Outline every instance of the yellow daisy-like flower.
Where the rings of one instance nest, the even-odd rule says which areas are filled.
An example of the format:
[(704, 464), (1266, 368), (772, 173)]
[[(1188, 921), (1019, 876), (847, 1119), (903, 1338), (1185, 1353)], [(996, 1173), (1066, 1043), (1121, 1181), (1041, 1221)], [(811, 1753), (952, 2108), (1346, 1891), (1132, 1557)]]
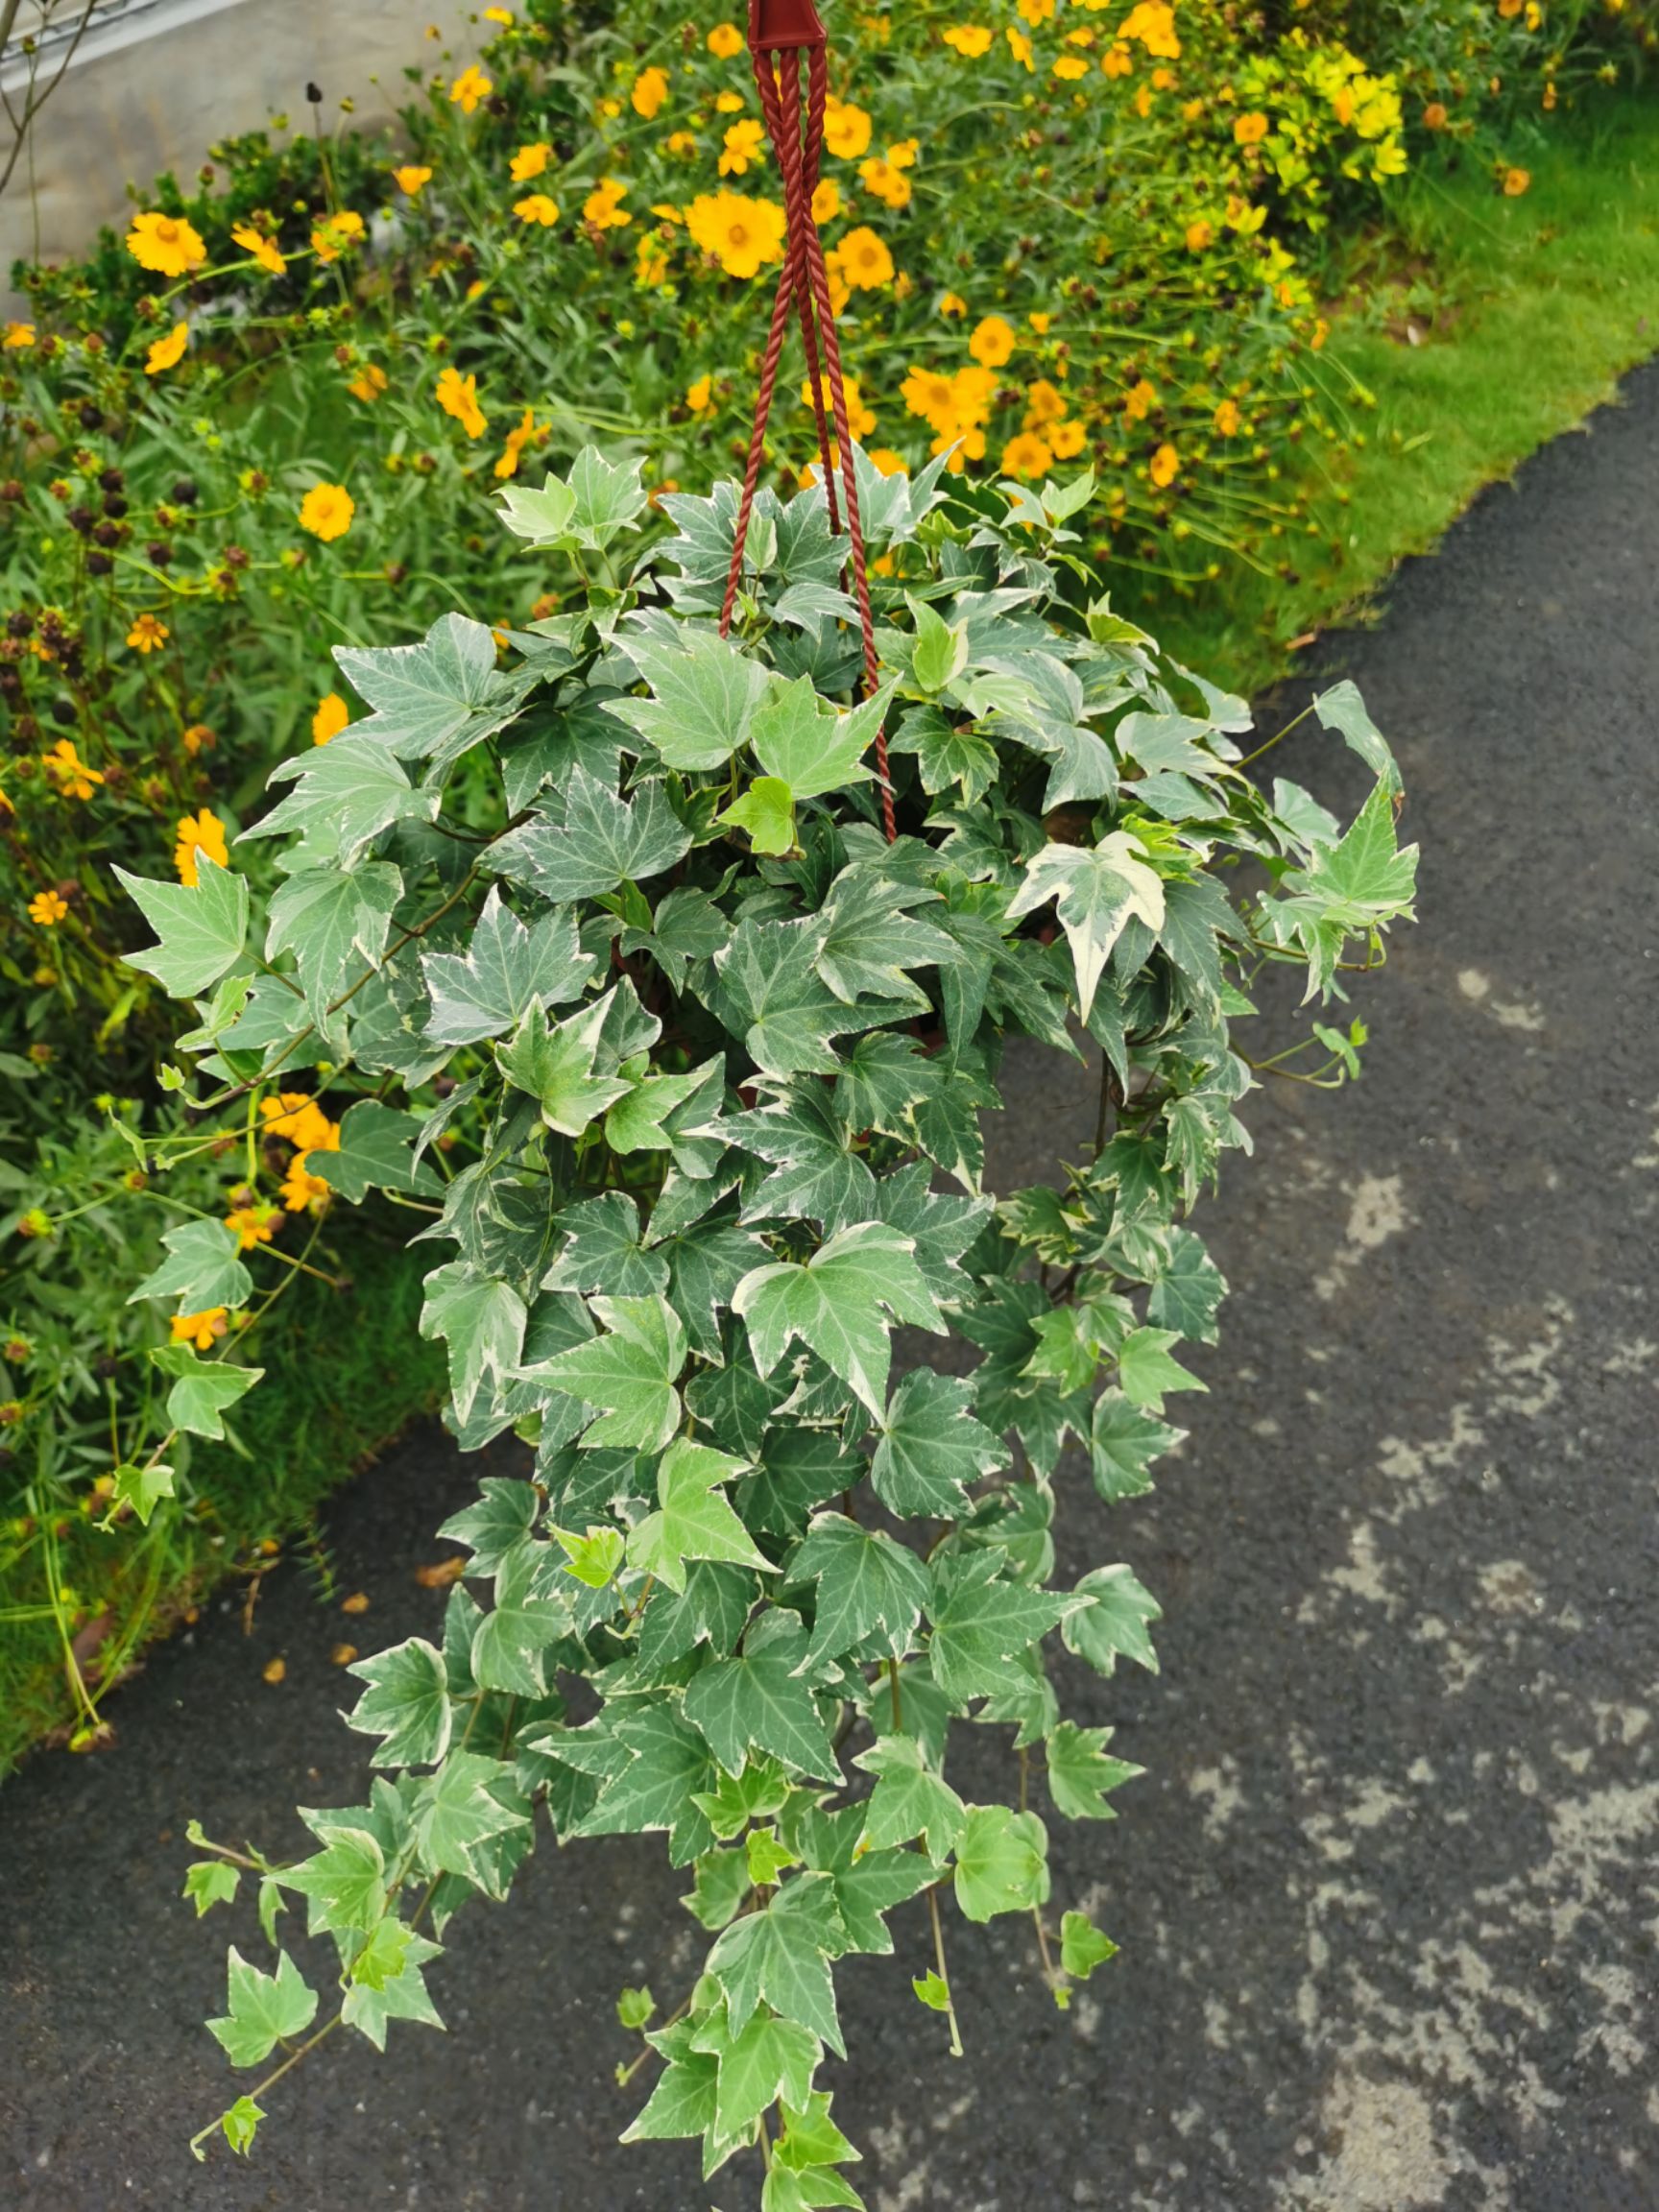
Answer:
[(189, 336), (188, 324), (180, 321), (166, 336), (154, 342), (146, 352), (145, 374), (155, 375), (177, 365), (185, 352)]
[[(876, 426), (877, 417), (863, 399), (858, 378), (849, 375), (844, 378), (844, 390), (851, 436), (861, 443)], [(822, 401), (828, 421), (832, 421), (830, 381), (825, 373), (820, 379)], [(810, 382), (804, 380), (800, 388), (800, 394), (803, 404), (811, 406), (812, 393)]]
[(512, 158), (510, 164), (510, 173), (513, 182), (527, 182), (541, 175), (547, 167), (552, 152), (550, 144), (541, 140), (521, 145)]
[(859, 164), (859, 175), (865, 188), (891, 208), (900, 209), (910, 204), (913, 187), (905, 173), (883, 158), (871, 156)]
[(986, 368), (993, 369), (999, 367), (1008, 361), (1014, 349), (1016, 334), (1012, 326), (1001, 316), (990, 316), (981, 320), (970, 337), (969, 351), (973, 358)]
[(181, 734), (181, 740), (188, 756), (195, 757), (204, 749), (212, 746), (215, 742), (215, 734), (208, 725), (198, 723), (186, 726)]
[(170, 1321), (171, 1340), (176, 1343), (191, 1343), (198, 1352), (205, 1352), (227, 1334), (228, 1324), (228, 1310), (223, 1306), (215, 1306), (196, 1312), (176, 1314)]
[(1179, 471), (1180, 462), (1178, 451), (1174, 445), (1165, 442), (1156, 451), (1149, 466), (1150, 480), (1158, 489), (1166, 489), (1174, 481)]
[[(57, 784), (60, 795), (84, 801), (92, 797), (94, 787), (105, 783), (104, 776), (80, 758), (74, 741), (66, 737), (58, 741), (50, 752), (41, 756), (42, 763)], [(140, 623), (153, 622), (155, 617), (146, 615), (139, 618)]]
[(1056, 459), (1072, 459), (1083, 450), (1086, 441), (1086, 433), (1083, 423), (1073, 421), (1064, 421), (1053, 424), (1047, 434), (1047, 441)]
[(1168, 0), (1140, 0), (1118, 30), (1118, 39), (1139, 41), (1151, 56), (1173, 60), (1181, 56), (1181, 44), (1175, 30), (1174, 12)]
[(1030, 40), (1010, 25), (1005, 27), (1004, 35), (1015, 60), (1024, 67), (1029, 74), (1035, 72), (1034, 49)]
[(886, 152), (886, 158), (889, 164), (896, 169), (906, 170), (914, 167), (919, 152), (920, 141), (914, 137), (890, 143)]
[(685, 407), (694, 415), (706, 412), (710, 405), (712, 393), (711, 377), (706, 374), (693, 382), (687, 389), (685, 398)]
[(39, 926), (52, 927), (64, 919), (69, 910), (67, 902), (56, 889), (48, 888), (36, 895), (28, 903), (27, 910), (30, 920)]
[(1022, 479), (1035, 479), (1043, 476), (1051, 466), (1053, 455), (1049, 445), (1032, 432), (1024, 431), (1009, 441), (1003, 450), (1000, 466), (1002, 474)]
[(204, 806), (196, 816), (184, 816), (178, 824), (174, 863), (182, 886), (195, 887), (198, 881), (198, 855), (204, 854), (221, 868), (228, 867), (228, 855), (223, 822), (209, 809)]
[(533, 407), (526, 406), (518, 423), (506, 434), (503, 450), (493, 466), (493, 473), (500, 481), (516, 475), (523, 450), (528, 445), (541, 443), (548, 433), (551, 422), (537, 424)]
[(741, 95), (733, 90), (722, 90), (717, 96), (715, 103), (716, 110), (721, 113), (738, 113), (743, 110), (745, 103)]
[(881, 289), (893, 280), (894, 265), (889, 248), (874, 230), (862, 226), (850, 231), (839, 241), (836, 252), (844, 281), (853, 290)]
[(1233, 437), (1238, 432), (1241, 421), (1240, 412), (1235, 400), (1229, 397), (1223, 399), (1215, 408), (1213, 418), (1213, 425), (1216, 433), (1224, 437)]
[(138, 614), (126, 637), (126, 644), (146, 656), (163, 645), (170, 635), (168, 628), (158, 617), (147, 611)]
[(952, 291), (948, 291), (942, 295), (938, 304), (938, 312), (943, 316), (950, 318), (964, 318), (968, 312), (968, 303), (961, 296)]
[(833, 180), (823, 180), (816, 185), (811, 199), (810, 209), (814, 223), (820, 227), (836, 219), (842, 211), (843, 203), (839, 187)]
[(358, 376), (348, 383), (348, 390), (362, 402), (372, 403), (389, 388), (389, 379), (385, 371), (375, 364), (367, 364)]
[(718, 158), (718, 173), (722, 176), (746, 174), (751, 162), (764, 161), (764, 130), (761, 123), (752, 118), (745, 118), (729, 127), (725, 133), (723, 150)]
[(239, 1250), (246, 1253), (259, 1244), (271, 1242), (279, 1214), (276, 1209), (265, 1205), (249, 1205), (232, 1209), (226, 1216), (226, 1225), (237, 1235)]
[(1268, 133), (1269, 126), (1267, 115), (1260, 111), (1250, 111), (1237, 116), (1233, 128), (1233, 135), (1238, 146), (1247, 147), (1261, 143)]
[(287, 266), (286, 259), (274, 241), (266, 237), (254, 225), (245, 223), (232, 226), (231, 238), (267, 273), (276, 276), (284, 274)]
[(513, 212), (522, 223), (550, 227), (558, 221), (560, 212), (557, 203), (545, 193), (532, 193), (513, 203)]
[(661, 67), (651, 66), (642, 71), (635, 81), (630, 96), (631, 104), (637, 113), (647, 120), (653, 119), (665, 102), (669, 92), (669, 80)]
[(493, 89), (493, 80), (474, 63), (467, 67), (451, 84), (449, 95), (451, 103), (459, 106), (464, 113), (469, 116)]
[(410, 199), (416, 199), (434, 174), (430, 167), (418, 164), (403, 164), (391, 171), (393, 180), (402, 193)]
[(287, 1140), (301, 1153), (323, 1149), (338, 1149), (339, 1124), (330, 1120), (315, 1098), (310, 1094), (295, 1092), (260, 1099), (259, 1111), (265, 1124), (264, 1134)]
[(1124, 398), (1123, 417), (1125, 422), (1130, 423), (1142, 420), (1157, 402), (1158, 397), (1156, 388), (1146, 378), (1141, 378), (1130, 390)]
[(355, 502), (344, 487), (321, 482), (305, 493), (298, 517), (300, 526), (326, 543), (344, 536), (349, 529), (355, 511)]
[(786, 227), (783, 207), (773, 203), (728, 192), (695, 197), (685, 210), (686, 227), (699, 249), (718, 261), (726, 275), (752, 279), (762, 267), (781, 260)]
[(344, 697), (330, 691), (321, 700), (313, 715), (310, 725), (313, 744), (319, 746), (327, 744), (330, 739), (348, 727), (349, 722), (349, 709)]
[(1025, 22), (1034, 29), (1051, 18), (1055, 11), (1055, 0), (1018, 0), (1017, 12)]
[(1039, 336), (1046, 335), (1054, 319), (1051, 311), (1029, 311), (1027, 318), (1027, 323), (1032, 331)]
[(18, 321), (7, 321), (4, 325), (3, 337), (0, 337), (0, 349), (20, 349), (34, 347), (36, 342), (36, 332), (34, 325)]
[(1199, 218), (1189, 224), (1185, 233), (1185, 241), (1189, 251), (1194, 252), (1204, 252), (1214, 240), (1214, 226), (1208, 219)]
[(633, 220), (632, 214), (620, 204), (628, 189), (627, 183), (612, 178), (603, 178), (598, 186), (584, 202), (583, 218), (593, 228), (600, 230), (628, 226)]
[(684, 157), (694, 156), (698, 150), (698, 141), (693, 133), (682, 131), (672, 132), (664, 142), (665, 151), (673, 156)]
[(830, 153), (842, 159), (857, 159), (868, 152), (872, 134), (872, 122), (868, 113), (856, 106), (830, 96), (827, 104), (825, 121), (825, 144)]
[(944, 41), (964, 58), (979, 59), (989, 52), (993, 42), (993, 32), (986, 27), (974, 25), (950, 27), (943, 34)]
[(353, 210), (347, 209), (327, 218), (312, 229), (311, 242), (319, 261), (325, 264), (331, 263), (362, 240), (367, 231), (363, 217)]
[(442, 410), (459, 421), (469, 438), (475, 439), (483, 435), (488, 427), (487, 420), (477, 399), (475, 374), (462, 375), (453, 368), (445, 368), (438, 378), (435, 397)]
[(1108, 79), (1115, 79), (1131, 75), (1133, 70), (1133, 59), (1126, 45), (1119, 43), (1113, 45), (1101, 59), (1101, 70)]
[(1524, 195), (1530, 186), (1530, 174), (1527, 169), (1511, 166), (1503, 171), (1502, 185), (1503, 196), (1513, 198)]
[(1027, 389), (1024, 428), (1038, 427), (1060, 419), (1067, 413), (1067, 399), (1055, 385), (1047, 379), (1037, 379)]
[(333, 1194), (331, 1185), (321, 1177), (310, 1172), (306, 1165), (308, 1154), (298, 1154), (290, 1164), (280, 1186), (280, 1192), (285, 1210), (296, 1214), (311, 1207), (325, 1205)]
[(745, 42), (743, 35), (735, 24), (729, 21), (716, 25), (709, 34), (706, 42), (708, 51), (719, 60), (731, 59), (742, 51)]
[(136, 215), (125, 242), (128, 251), (141, 267), (170, 278), (180, 278), (205, 264), (206, 251), (201, 236), (186, 219), (158, 212), (146, 212)]
[(1077, 82), (1090, 74), (1090, 63), (1078, 55), (1064, 55), (1057, 58), (1052, 64), (1052, 75), (1061, 81)]

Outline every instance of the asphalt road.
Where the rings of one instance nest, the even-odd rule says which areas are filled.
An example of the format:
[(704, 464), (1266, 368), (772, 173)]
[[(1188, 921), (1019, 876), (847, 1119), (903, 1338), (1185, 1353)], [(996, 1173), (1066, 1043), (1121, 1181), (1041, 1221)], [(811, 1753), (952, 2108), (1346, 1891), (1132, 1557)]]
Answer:
[[(1071, 1563), (1126, 1558), (1165, 1600), (1162, 1676), (1066, 1683), (1078, 1719), (1118, 1724), (1117, 1750), (1145, 1765), (1115, 1826), (1054, 1831), (1055, 1905), (1086, 1904), (1124, 1946), (1063, 2017), (1044, 1999), (1024, 1921), (957, 1935), (951, 1960), (969, 2055), (956, 2062), (908, 1983), (927, 1962), (925, 1915), (899, 1916), (899, 1956), (851, 1972), (837, 2111), (867, 2148), (857, 2178), (875, 2212), (1046, 2212), (1097, 2205), (1122, 2212), (1648, 2212), (1659, 2200), (1659, 2098), (1652, 2051), (1659, 1833), (1655, 1220), (1659, 1185), (1659, 1028), (1655, 1022), (1655, 701), (1659, 699), (1659, 364), (1630, 379), (1625, 403), (1541, 455), (1399, 578), (1381, 628), (1329, 640), (1319, 673), (1354, 675), (1401, 755), (1422, 863), (1421, 921), (1362, 1001), (1376, 1039), (1364, 1083), (1337, 1097), (1284, 1086), (1251, 1103), (1257, 1160), (1237, 1164), (1206, 1227), (1235, 1291), (1188, 1443), (1149, 1501), (1108, 1516), (1073, 1471), (1062, 1492)], [(0, 1797), (0, 2201), (32, 2212), (369, 2212), (374, 2205), (569, 2212), (621, 2205), (754, 2212), (756, 2177), (733, 2166), (709, 2192), (677, 2149), (620, 2150), (613, 1996), (625, 1980), (677, 1998), (695, 1952), (655, 1840), (541, 1849), (510, 1906), (462, 1923), (433, 1986), (450, 2032), (318, 2055), (277, 2090), (252, 2160), (191, 2165), (183, 2141), (227, 2100), (227, 2074), (199, 2022), (221, 2003), (224, 1913), (199, 1928), (178, 1897), (192, 1813), (216, 1834), (298, 1849), (290, 1804), (348, 1801), (362, 1789), (362, 1743), (336, 1721), (335, 1641), (388, 1642), (436, 1621), (442, 1598), (414, 1582), (435, 1527), (477, 1475), (423, 1431), (340, 1498), (329, 1522), (343, 1584), (373, 1599), (361, 1623), (323, 1609), (296, 1572), (273, 1575), (247, 1635), (230, 1601), (155, 1658), (116, 1705), (119, 1747), (101, 1758), (36, 1757)], [(1034, 1058), (1018, 1065), (998, 1175), (1028, 1181), (1087, 1133), (1091, 1079)], [(1342, 790), (1347, 767), (1334, 741), (1292, 739), (1283, 772)], [(1005, 1756), (985, 1732), (983, 1785)]]

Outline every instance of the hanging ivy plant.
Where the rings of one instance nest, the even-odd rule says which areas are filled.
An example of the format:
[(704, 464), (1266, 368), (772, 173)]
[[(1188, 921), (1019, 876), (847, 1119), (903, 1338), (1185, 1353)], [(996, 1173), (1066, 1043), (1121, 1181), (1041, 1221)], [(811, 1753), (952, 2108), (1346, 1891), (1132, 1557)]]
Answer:
[[(568, 612), (505, 635), (450, 614), (419, 645), (336, 656), (371, 713), (277, 773), (283, 795), (248, 837), (284, 840), (260, 927), (246, 878), (203, 856), (193, 888), (132, 884), (160, 939), (137, 963), (199, 1002), (197, 1098), (247, 1120), (273, 1089), (297, 1126), (296, 1070), (311, 1066), (340, 1118), (337, 1144), (300, 1163), (336, 1207), (375, 1190), (423, 1212), (434, 1259), (421, 1328), (448, 1349), (451, 1430), (469, 1451), (511, 1430), (528, 1449), (522, 1477), (493, 1477), (444, 1532), (469, 1552), (443, 1630), (363, 1660), (352, 1725), (377, 1740), (368, 1802), (306, 1815), (318, 1850), (287, 1867), (212, 1846), (190, 1882), (204, 1910), (253, 1869), (267, 1938), (287, 1896), (339, 1950), (338, 2020), (382, 2045), (392, 2019), (437, 2022), (424, 1976), (463, 1905), (503, 1895), (545, 1819), (561, 1839), (660, 1831), (710, 1943), (701, 1977), (666, 2019), (632, 1991), (619, 2009), (661, 2063), (628, 2137), (700, 2136), (707, 2171), (758, 2147), (767, 2212), (859, 2203), (816, 2070), (844, 2045), (833, 1969), (850, 1953), (893, 1951), (888, 1914), (925, 1896), (935, 1962), (914, 1986), (955, 2032), (942, 1914), (1031, 1913), (1057, 2002), (1114, 1947), (1075, 1910), (1050, 1930), (1046, 1816), (1099, 1820), (1134, 1768), (1061, 1709), (1045, 1663), (1056, 1638), (1100, 1671), (1152, 1665), (1157, 1600), (1122, 1562), (1056, 1584), (1053, 1521), (1088, 1469), (1107, 1503), (1142, 1493), (1176, 1437), (1166, 1401), (1199, 1385), (1176, 1353), (1214, 1340), (1223, 1282), (1185, 1218), (1231, 1146), (1253, 1074), (1232, 1041), (1263, 967), (1304, 970), (1312, 1079), (1339, 1081), (1360, 1039), (1316, 1018), (1411, 904), (1415, 853), (1395, 846), (1396, 770), (1350, 686), (1315, 703), (1376, 772), (1374, 791), (1347, 830), (1297, 785), (1259, 789), (1239, 758), (1249, 713), (1094, 599), (1070, 548), (1091, 482), (990, 492), (857, 468), (877, 603), (879, 690), (856, 703), (861, 651), (822, 493), (757, 502), (733, 636), (715, 625), (733, 541), (736, 487), (661, 501), (679, 534), (630, 573), (619, 553), (645, 508), (637, 471), (588, 451), (565, 479), (504, 493), (507, 527), (584, 575)], [(1062, 1187), (986, 1192), (980, 1125), (1009, 1037), (1100, 1059), (1097, 1140)], [(260, 2068), (334, 2024), (285, 1951), (268, 1974), (231, 1951), (228, 2012), (210, 2025), (235, 2066)], [(238, 1237), (203, 1224), (147, 1289), (183, 1313), (223, 1303)], [(1018, 1803), (966, 1801), (950, 1779), (961, 1726), (1004, 1730), (1021, 1754)], [(215, 1420), (253, 1375), (175, 1346), (177, 1423)], [(883, 836), (874, 758), (885, 724), (900, 834)], [(222, 2118), (238, 2150), (260, 2120), (256, 2087)], [(896, 1327), (937, 1344), (942, 1363), (893, 1359)]]

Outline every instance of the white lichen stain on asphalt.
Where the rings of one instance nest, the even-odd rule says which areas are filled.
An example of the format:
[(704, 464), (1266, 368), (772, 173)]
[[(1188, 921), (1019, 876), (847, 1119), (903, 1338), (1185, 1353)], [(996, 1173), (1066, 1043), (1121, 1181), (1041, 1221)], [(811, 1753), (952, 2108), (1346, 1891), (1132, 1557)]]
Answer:
[(1359, 1266), (1367, 1253), (1374, 1251), (1406, 1229), (1408, 1220), (1404, 1200), (1402, 1180), (1399, 1175), (1382, 1176), (1363, 1175), (1354, 1187), (1343, 1246), (1334, 1256), (1330, 1269), (1314, 1278), (1314, 1290), (1326, 1302), (1335, 1299), (1347, 1274)]
[(1189, 1790), (1205, 1804), (1204, 1826), (1206, 1837), (1214, 1842), (1224, 1839), (1229, 1822), (1244, 1803), (1243, 1791), (1239, 1782), (1238, 1762), (1230, 1755), (1224, 1755), (1215, 1767), (1194, 1770), (1189, 1778)]
[(1492, 981), (1479, 971), (1471, 968), (1461, 971), (1458, 976), (1458, 986), (1465, 999), (1483, 1006), (1502, 1026), (1534, 1033), (1543, 1031), (1547, 1023), (1544, 1014), (1534, 1006), (1518, 1001), (1504, 1001), (1494, 997)]
[(1405, 2080), (1375, 2081), (1359, 2074), (1341, 2073), (1333, 2083), (1319, 2116), (1319, 2134), (1331, 2144), (1316, 2173), (1294, 2182), (1280, 2202), (1322, 2212), (1427, 2212), (1441, 2202), (1454, 2173), (1436, 2145), (1431, 2103), (1420, 2090)]

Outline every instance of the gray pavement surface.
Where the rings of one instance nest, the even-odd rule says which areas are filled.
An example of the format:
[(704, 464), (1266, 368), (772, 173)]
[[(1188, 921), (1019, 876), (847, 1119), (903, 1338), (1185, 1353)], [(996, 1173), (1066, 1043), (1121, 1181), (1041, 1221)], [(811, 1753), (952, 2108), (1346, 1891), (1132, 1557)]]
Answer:
[[(1405, 569), (1380, 629), (1328, 640), (1318, 673), (1354, 675), (1404, 759), (1410, 832), (1423, 840), (1421, 920), (1361, 1001), (1376, 1039), (1364, 1083), (1338, 1097), (1281, 1085), (1250, 1104), (1258, 1158), (1237, 1163), (1204, 1224), (1234, 1289), (1189, 1441), (1149, 1500), (1108, 1515), (1075, 1467), (1061, 1484), (1070, 1564), (1125, 1558), (1164, 1599), (1163, 1675), (1066, 1679), (1070, 1708), (1145, 1767), (1114, 1826), (1054, 1829), (1055, 1909), (1085, 1904), (1124, 1947), (1062, 2017), (1044, 1997), (1024, 1921), (956, 1934), (951, 1960), (969, 2055), (955, 2063), (908, 1984), (928, 1962), (925, 1914), (898, 1914), (898, 1957), (854, 1963), (843, 2004), (854, 2058), (835, 2072), (838, 2115), (867, 2150), (856, 2178), (875, 2212), (1647, 2212), (1659, 2202), (1659, 2093), (1652, 2047), (1659, 1901), (1659, 1547), (1655, 1540), (1659, 1029), (1655, 1023), (1655, 703), (1659, 698), (1659, 364), (1609, 410), (1482, 498), (1435, 557)], [(366, 2212), (374, 2205), (556, 2212), (622, 2205), (754, 2212), (757, 2179), (735, 2165), (708, 2189), (677, 2148), (618, 2149), (616, 1986), (645, 1979), (674, 2001), (695, 1956), (656, 1840), (541, 1848), (510, 1905), (460, 1923), (432, 1984), (451, 2031), (321, 2054), (278, 2088), (251, 2163), (190, 2164), (183, 2141), (227, 2100), (228, 2075), (199, 2023), (222, 1999), (223, 1912), (199, 1928), (178, 1897), (192, 1813), (216, 1834), (298, 1849), (290, 1804), (346, 1802), (363, 1787), (362, 1743), (337, 1722), (333, 1641), (387, 1642), (436, 1622), (442, 1599), (412, 1575), (479, 1470), (424, 1431), (339, 1498), (329, 1526), (344, 1582), (373, 1599), (361, 1624), (322, 1611), (298, 1573), (273, 1575), (246, 1637), (232, 1602), (155, 1657), (116, 1704), (119, 1747), (102, 1758), (36, 1757), (0, 1796), (0, 2202), (36, 2212)], [(1014, 1066), (998, 1179), (1030, 1181), (1087, 1136), (1092, 1080), (1056, 1058)], [(1340, 750), (1296, 738), (1282, 771), (1352, 799)], [(1001, 1739), (985, 1730), (966, 1782), (1004, 1786)]]

